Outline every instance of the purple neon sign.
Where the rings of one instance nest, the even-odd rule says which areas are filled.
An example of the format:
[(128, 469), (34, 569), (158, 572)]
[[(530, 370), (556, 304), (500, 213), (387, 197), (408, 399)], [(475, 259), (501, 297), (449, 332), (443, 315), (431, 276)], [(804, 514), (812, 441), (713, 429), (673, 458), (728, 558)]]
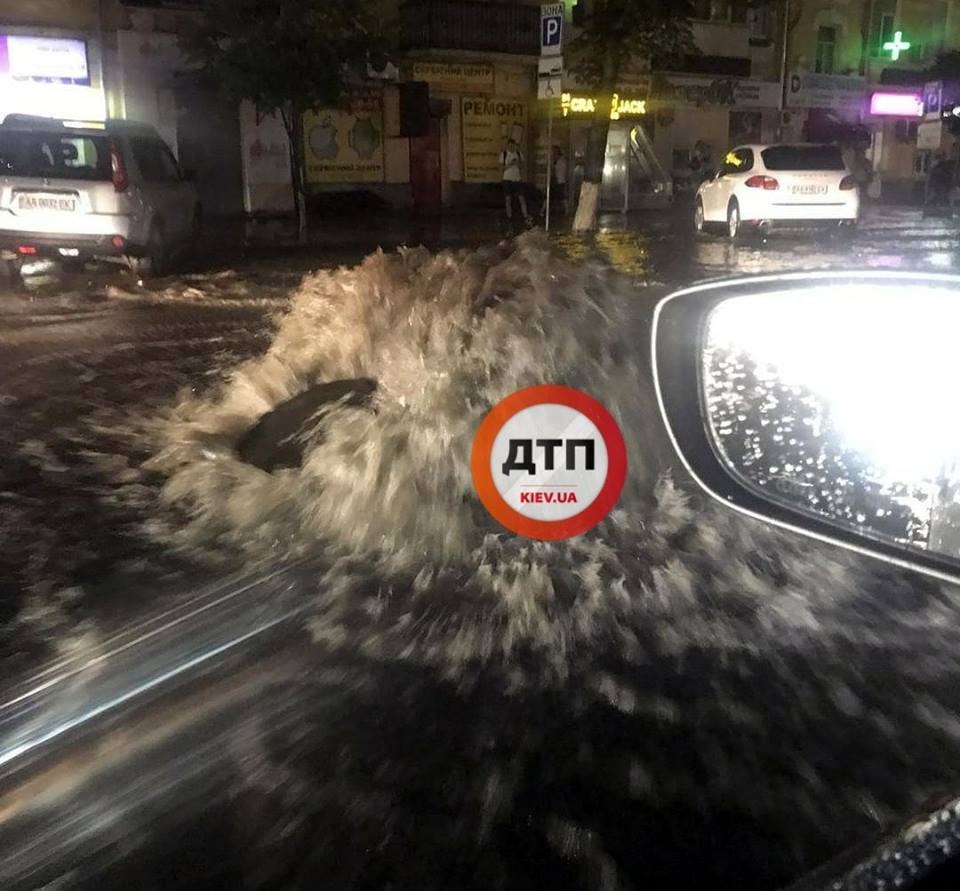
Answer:
[(875, 92), (871, 95), (870, 104), (870, 114), (881, 116), (917, 117), (923, 117), (923, 97), (921, 93), (881, 92)]

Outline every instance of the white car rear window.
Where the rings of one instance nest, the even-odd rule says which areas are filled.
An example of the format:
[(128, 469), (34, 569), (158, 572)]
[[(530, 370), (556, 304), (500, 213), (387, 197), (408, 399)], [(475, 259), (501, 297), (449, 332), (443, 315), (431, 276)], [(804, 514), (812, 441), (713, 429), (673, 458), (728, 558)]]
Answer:
[(52, 179), (78, 179), (96, 181), (110, 181), (112, 177), (109, 140), (105, 137), (65, 133), (11, 131), (5, 132), (0, 131), (0, 176), (30, 177)]
[(774, 171), (839, 171), (844, 169), (844, 163), (840, 149), (835, 146), (824, 145), (819, 146), (780, 145), (764, 149), (760, 154), (767, 170)]

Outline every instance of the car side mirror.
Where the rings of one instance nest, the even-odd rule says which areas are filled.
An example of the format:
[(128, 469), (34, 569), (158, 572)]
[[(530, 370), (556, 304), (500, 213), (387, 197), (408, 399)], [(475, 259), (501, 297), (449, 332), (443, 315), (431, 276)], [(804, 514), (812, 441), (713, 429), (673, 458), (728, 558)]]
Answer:
[(954, 887), (957, 873), (957, 853), (953, 845), (945, 842), (960, 830), (960, 800), (953, 798), (929, 805), (926, 812), (913, 817), (895, 829), (872, 842), (843, 853), (793, 884), (785, 891), (821, 891), (825, 889), (876, 888), (924, 889)]
[(960, 277), (881, 272), (817, 273), (746, 279), (691, 288), (665, 298), (656, 309), (653, 337), (654, 363), (659, 401), (676, 450), (701, 487), (725, 505), (776, 524), (956, 582), (960, 576), (960, 411), (956, 410), (955, 333), (960, 327)]

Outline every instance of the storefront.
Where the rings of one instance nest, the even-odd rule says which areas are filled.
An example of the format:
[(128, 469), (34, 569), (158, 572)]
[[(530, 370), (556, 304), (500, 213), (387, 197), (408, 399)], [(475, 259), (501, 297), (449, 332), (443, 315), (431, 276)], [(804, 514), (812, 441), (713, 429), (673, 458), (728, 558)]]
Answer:
[(11, 28), (0, 34), (0, 119), (14, 113), (77, 120), (105, 120), (106, 106), (102, 81), (100, 44), (87, 36), (60, 32), (25, 33), (20, 29)]
[(960, 91), (957, 84), (937, 81), (925, 84), (923, 96), (923, 117), (917, 128), (915, 171), (917, 177), (925, 177), (937, 156), (950, 160), (956, 160), (958, 156), (958, 139), (951, 132), (944, 114), (949, 115), (951, 119), (955, 119)]
[(705, 167), (713, 166), (733, 145), (774, 141), (778, 127), (780, 87), (776, 82), (724, 77), (718, 78), (668, 73), (655, 73), (652, 79), (649, 108), (652, 124), (649, 129), (656, 153), (662, 165), (678, 180), (685, 177), (694, 157)]
[(870, 91), (863, 123), (870, 128), (872, 136), (871, 150), (868, 156), (878, 177), (881, 197), (893, 201), (919, 201), (922, 195), (929, 155), (918, 151), (919, 128), (924, 116), (924, 98), (922, 88), (900, 88), (887, 86)]
[[(648, 100), (645, 96), (615, 92), (610, 97), (610, 119), (601, 192), (601, 209), (621, 212), (669, 202), (670, 193), (667, 176), (658, 163), (648, 139), (646, 129)], [(565, 194), (558, 196), (569, 203), (575, 200), (583, 175), (591, 124), (595, 116), (598, 99), (595, 94), (579, 90), (564, 91), (554, 105), (552, 143), (562, 154), (568, 171)], [(542, 190), (546, 184), (548, 149), (546, 116), (548, 110), (547, 101), (538, 102), (538, 116), (535, 147), (535, 184)]]
[(863, 78), (851, 76), (792, 72), (788, 79), (785, 99), (787, 111), (781, 138), (785, 141), (831, 141), (843, 128), (860, 124), (867, 112), (867, 84)]
[[(440, 123), (440, 163), (445, 205), (501, 202), (499, 186), (502, 175), (499, 156), (509, 137), (517, 141), (524, 158), (523, 178), (529, 182), (533, 174), (531, 125), (535, 114), (535, 72), (531, 66), (521, 64), (464, 62), (454, 60), (422, 59), (411, 62), (408, 73), (409, 79), (428, 82), (432, 107), (440, 105), (449, 111)], [(432, 156), (431, 144), (410, 140), (412, 177)], [(425, 154), (424, 163), (416, 164), (416, 154)]]

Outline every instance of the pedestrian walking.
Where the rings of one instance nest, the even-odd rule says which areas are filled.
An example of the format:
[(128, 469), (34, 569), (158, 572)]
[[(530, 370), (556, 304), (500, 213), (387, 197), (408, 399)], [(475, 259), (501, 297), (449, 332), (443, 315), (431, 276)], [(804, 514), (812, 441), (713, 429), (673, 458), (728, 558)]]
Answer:
[(524, 162), (522, 153), (515, 139), (511, 137), (507, 141), (505, 148), (501, 151), (500, 156), (506, 215), (508, 221), (513, 221), (513, 204), (516, 197), (525, 221), (529, 227), (533, 224), (529, 214), (525, 195), (522, 188), (523, 182), (522, 171)]

